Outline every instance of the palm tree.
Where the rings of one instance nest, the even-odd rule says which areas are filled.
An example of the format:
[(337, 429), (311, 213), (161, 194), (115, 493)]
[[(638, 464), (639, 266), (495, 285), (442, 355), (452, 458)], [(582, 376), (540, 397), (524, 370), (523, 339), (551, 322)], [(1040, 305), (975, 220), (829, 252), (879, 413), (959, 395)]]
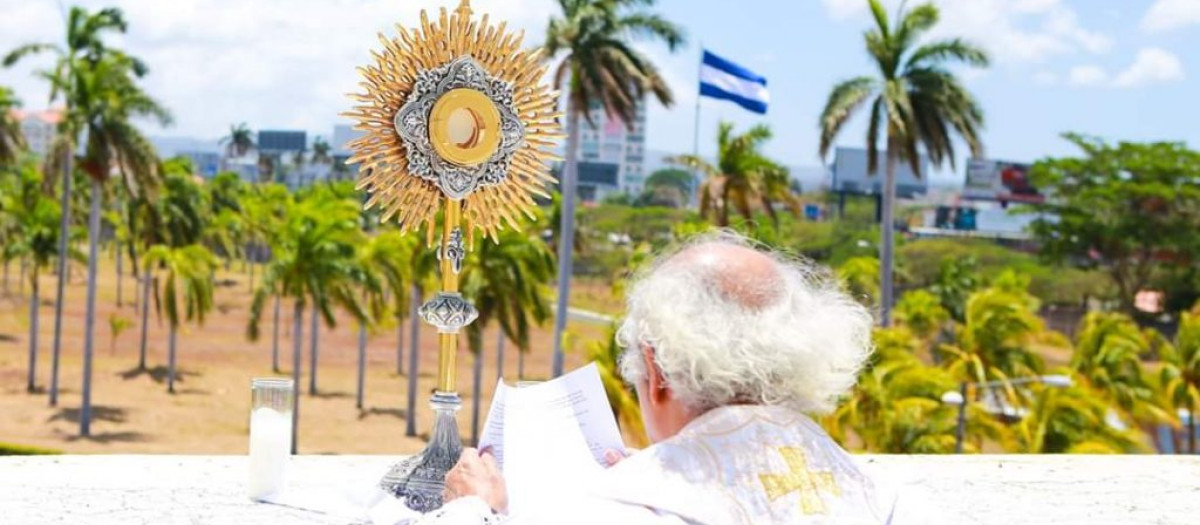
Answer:
[(221, 139), (219, 143), (225, 147), (225, 155), (227, 159), (243, 157), (256, 147), (252, 131), (245, 122), (235, 125), (231, 125), (229, 134)]
[(647, 95), (652, 95), (665, 106), (673, 105), (673, 94), (656, 66), (645, 56), (631, 47), (630, 40), (642, 38), (664, 41), (672, 52), (684, 44), (685, 37), (681, 28), (657, 14), (639, 8), (654, 6), (654, 0), (558, 0), (563, 16), (550, 20), (545, 46), (549, 59), (563, 59), (555, 74), (555, 86), (568, 95), (568, 139), (566, 161), (561, 182), (565, 209), (562, 215), (562, 241), (558, 246), (558, 303), (556, 311), (553, 374), (561, 376), (563, 364), (562, 336), (565, 330), (572, 268), (572, 253), (570, 248), (574, 243), (574, 219), (581, 117), (592, 123), (590, 112), (594, 106), (601, 108), (611, 117), (619, 118), (631, 126)]
[(539, 237), (522, 232), (509, 230), (500, 234), (495, 242), (482, 240), (464, 261), (461, 277), (461, 289), (464, 296), (474, 304), (480, 315), (466, 330), (469, 350), (474, 354), (474, 401), (472, 413), (472, 440), (477, 443), (479, 423), (483, 343), (483, 334), (492, 321), (496, 322), (506, 338), (512, 341), (521, 349), (529, 349), (530, 325), (540, 324), (549, 317), (549, 302), (546, 295), (546, 288), (552, 280), (554, 272), (553, 254)]
[[(280, 228), (280, 235), (273, 239), (272, 250), (274, 257), (265, 269), (262, 283), (254, 293), (247, 333), (251, 340), (257, 340), (263, 310), (268, 298), (277, 295), (293, 299), (293, 354), (292, 373), (295, 384), (300, 385), (302, 341), (302, 322), (306, 306), (310, 305), (323, 317), (329, 326), (334, 326), (334, 309), (340, 307), (349, 311), (360, 321), (368, 316), (360, 299), (358, 286), (366, 277), (357, 262), (355, 247), (361, 243), (363, 235), (358, 226), (358, 205), (353, 201), (329, 199), (320, 195), (314, 195), (293, 208)], [(296, 424), (299, 419), (298, 396), (294, 396), (293, 415)], [(298, 425), (293, 424), (293, 453), (298, 449), (296, 434)], [(317, 362), (313, 354), (311, 363)]]
[(4, 86), (0, 86), (0, 166), (16, 163), (19, 154), (26, 148), (23, 134), (13, 112), (16, 108), (20, 107), (20, 102), (15, 96), (12, 90)]
[(1200, 404), (1200, 303), (1190, 312), (1181, 313), (1179, 327), (1174, 345), (1165, 345), (1162, 358), (1163, 364), (1160, 374), (1160, 383), (1173, 408), (1187, 410), (1189, 452), (1195, 454), (1197, 450), (1197, 408)]
[(879, 297), (878, 277), (880, 272), (880, 265), (879, 260), (873, 257), (855, 257), (848, 260), (838, 267), (836, 272), (839, 279), (850, 294), (864, 304), (869, 305), (874, 305)]
[(29, 363), (27, 389), (31, 393), (36, 390), (36, 370), (38, 346), (40, 294), (39, 276), (40, 270), (48, 266), (53, 258), (58, 255), (58, 222), (60, 218), (60, 209), (53, 200), (42, 193), (42, 176), (33, 164), (26, 162), (17, 173), (13, 186), (0, 194), (0, 211), (12, 219), (17, 234), (12, 241), (6, 243), (5, 250), (14, 256), (26, 257), (30, 262), (31, 295), (29, 299), (30, 332), (29, 337)]
[(1144, 437), (1135, 431), (1126, 431), (1115, 428), (1108, 423), (1109, 404), (1089, 389), (1080, 385), (1061, 389), (1040, 387), (1029, 410), (1013, 427), (1016, 453), (1049, 453), (1118, 454), (1144, 451)]
[(1150, 353), (1151, 342), (1132, 319), (1122, 313), (1091, 312), (1081, 322), (1070, 366), (1088, 386), (1102, 393), (1105, 399), (1117, 407), (1130, 418), (1148, 424), (1156, 424), (1173, 420), (1172, 416), (1156, 404), (1155, 392), (1143, 370), (1141, 356)]
[[(956, 447), (957, 409), (941, 402), (942, 394), (959, 386), (952, 376), (942, 369), (925, 365), (915, 355), (921, 342), (906, 328), (878, 329), (873, 336), (877, 351), (869, 365), (860, 374), (858, 382), (851, 394), (823, 423), (833, 438), (847, 444), (850, 430), (866, 450), (878, 453), (951, 453)], [(985, 439), (1005, 443), (1009, 439), (1003, 425), (995, 420), (978, 404), (972, 404), (967, 412), (965, 444), (968, 451), (978, 451)]]
[(206, 315), (213, 308), (213, 274), (217, 267), (217, 259), (206, 247), (197, 244), (177, 248), (164, 245), (153, 246), (147, 252), (144, 259), (146, 273), (150, 274), (156, 270), (162, 271), (164, 285), (160, 291), (162, 297), (156, 297), (157, 303), (163, 306), (169, 325), (168, 382), (168, 392), (175, 393), (177, 332), (183, 321), (195, 321), (202, 325)]
[(822, 158), (827, 157), (834, 140), (852, 116), (872, 98), (867, 135), (868, 173), (877, 173), (881, 127), (886, 129), (886, 158), (882, 213), (883, 235), (881, 250), (882, 276), (881, 325), (890, 326), (893, 301), (895, 175), (897, 162), (908, 162), (916, 174), (920, 175), (920, 148), (934, 164), (955, 163), (954, 134), (958, 135), (965, 143), (973, 156), (981, 156), (983, 149), (979, 134), (984, 119), (982, 110), (972, 95), (946, 67), (955, 62), (983, 68), (990, 62), (985, 52), (961, 39), (935, 40), (922, 43), (921, 37), (937, 24), (940, 11), (932, 4), (923, 4), (901, 13), (893, 26), (880, 0), (868, 0), (876, 26), (864, 34), (866, 47), (878, 68), (877, 76), (862, 76), (843, 81), (833, 88), (818, 124), (821, 134), (819, 152)]
[(623, 350), (617, 342), (616, 334), (618, 326), (614, 324), (609, 327), (603, 339), (588, 342), (584, 347), (588, 360), (595, 363), (615, 418), (632, 448), (640, 448), (650, 445), (642, 419), (640, 407), (635, 393), (621, 375), (619, 367), (619, 358)]
[(778, 218), (774, 206), (775, 201), (784, 203), (794, 215), (799, 216), (801, 212), (799, 201), (792, 192), (787, 169), (764, 155), (760, 147), (773, 136), (770, 128), (764, 124), (757, 125), (740, 135), (735, 135), (733, 123), (723, 121), (719, 126), (717, 139), (718, 151), (717, 164), (713, 165), (701, 157), (693, 155), (682, 155), (671, 160), (687, 167), (705, 173), (706, 179), (700, 186), (700, 212), (702, 216), (709, 217), (720, 227), (728, 227), (730, 207), (734, 208), (748, 221), (753, 221), (753, 207), (760, 204), (774, 225), (778, 226)]
[(374, 323), (382, 319), (387, 306), (383, 302), (384, 290), (388, 291), (395, 301), (396, 309), (407, 308), (407, 288), (410, 280), (409, 267), (405, 262), (411, 258), (414, 246), (409, 237), (405, 236), (394, 230), (388, 230), (375, 235), (359, 247), (358, 262), (368, 278), (364, 279), (363, 294), (370, 306), (371, 318), (360, 320), (358, 347), (358, 374), (356, 398), (356, 406), (361, 410), (364, 406), (366, 350), (368, 322)]
[[(1030, 296), (997, 285), (972, 294), (966, 305), (966, 322), (960, 331), (957, 346), (942, 346), (943, 351), (949, 353), (946, 365), (957, 379), (973, 382), (984, 382), (1040, 375), (1044, 368), (1043, 360), (1030, 346), (1032, 337), (1044, 330), (1042, 322), (1036, 313), (1036, 307), (1031, 307)], [(1010, 398), (1015, 396), (1014, 390), (1007, 388)]]
[[(54, 103), (61, 95), (66, 104), (65, 118), (59, 123), (58, 136), (51, 157), (61, 155), (62, 180), (60, 240), (59, 252), (66, 252), (71, 218), (71, 188), (73, 151), (85, 121), (85, 113), (75, 106), (90, 106), (86, 99), (94, 99), (95, 95), (84, 92), (82, 70), (96, 64), (110, 54), (121, 52), (110, 48), (103, 42), (102, 36), (107, 32), (125, 32), (126, 26), (122, 12), (112, 7), (90, 15), (84, 8), (74, 7), (70, 10), (63, 46), (47, 43), (31, 43), (20, 46), (4, 57), (3, 66), (10, 67), (28, 55), (51, 52), (58, 56), (53, 70), (39, 73), (51, 83), (50, 101)], [(57, 272), (59, 277), (57, 287), (50, 396), (51, 407), (57, 404), (58, 382), (58, 360), (61, 337), (62, 310), (67, 266), (65, 259), (60, 258)]]
[(949, 319), (949, 314), (942, 306), (939, 297), (927, 290), (919, 289), (904, 294), (897, 305), (896, 316), (899, 321), (927, 344), (931, 343), (937, 335), (941, 328)]

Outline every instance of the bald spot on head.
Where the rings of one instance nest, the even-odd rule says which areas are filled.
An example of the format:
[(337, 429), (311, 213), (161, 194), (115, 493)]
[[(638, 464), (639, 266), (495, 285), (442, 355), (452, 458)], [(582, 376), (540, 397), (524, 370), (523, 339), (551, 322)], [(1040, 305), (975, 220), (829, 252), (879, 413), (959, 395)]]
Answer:
[(766, 254), (746, 246), (719, 242), (708, 242), (686, 248), (672, 257), (665, 265), (689, 269), (700, 275), (706, 286), (711, 286), (724, 298), (749, 310), (760, 310), (775, 303), (783, 287), (781, 282), (782, 276), (778, 262)]

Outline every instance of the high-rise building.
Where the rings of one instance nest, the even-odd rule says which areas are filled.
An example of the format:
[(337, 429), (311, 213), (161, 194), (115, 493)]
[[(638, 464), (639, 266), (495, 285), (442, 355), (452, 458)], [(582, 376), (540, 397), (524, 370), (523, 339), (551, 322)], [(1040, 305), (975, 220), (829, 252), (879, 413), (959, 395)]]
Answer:
[(44, 156), (50, 151), (57, 132), (57, 126), (62, 118), (62, 109), (50, 109), (42, 111), (34, 111), (14, 110), (13, 114), (20, 123), (20, 128), (30, 151), (40, 156)]
[[(589, 108), (591, 126), (586, 119), (582, 119), (579, 158), (580, 162), (612, 164), (617, 166), (618, 190), (630, 194), (637, 194), (641, 192), (647, 175), (644, 170), (645, 164), (645, 146), (646, 112), (644, 103), (638, 103), (635, 121), (629, 127), (620, 117), (610, 117), (600, 103), (594, 101)], [(596, 198), (604, 198), (601, 194)]]

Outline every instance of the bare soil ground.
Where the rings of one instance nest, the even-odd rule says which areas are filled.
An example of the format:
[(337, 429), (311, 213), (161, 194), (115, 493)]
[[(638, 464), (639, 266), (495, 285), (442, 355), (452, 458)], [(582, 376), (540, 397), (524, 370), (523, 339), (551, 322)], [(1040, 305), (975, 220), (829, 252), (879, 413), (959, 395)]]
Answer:
[[(251, 343), (245, 336), (250, 300), (248, 277), (237, 264), (232, 272), (220, 271), (215, 310), (203, 326), (186, 326), (179, 335), (177, 394), (166, 392), (167, 328), (151, 314), (148, 342), (148, 371), (137, 371), (140, 317), (132, 305), (136, 289), (132, 278), (123, 279), (124, 308), (116, 307), (116, 275), (111, 257), (102, 262), (97, 303), (92, 401), (93, 413), (92, 436), (79, 437), (85, 300), (84, 268), (74, 267), (65, 302), (58, 407), (49, 407), (48, 394), (53, 328), (55, 276), (46, 274), (41, 280), (42, 297), (36, 393), (26, 393), (29, 329), (26, 296), (18, 292), (18, 272), (14, 263), (7, 291), (0, 280), (0, 443), (42, 447), (72, 453), (242, 454), (246, 452), (251, 378), (271, 376), (271, 311), (267, 312), (261, 340)], [(321, 325), (317, 395), (308, 395), (308, 319), (304, 323), (305, 333), (300, 406), (299, 451), (308, 454), (407, 454), (421, 450), (433, 420), (427, 404), (436, 369), (436, 333), (424, 326), (420, 335), (419, 395), (416, 412), (418, 437), (405, 437), (407, 377), (397, 373), (397, 326), (383, 326), (369, 338), (364, 410), (355, 408), (357, 325), (346, 316), (333, 331)], [(552, 325), (536, 330), (525, 364), (528, 380), (549, 376), (552, 356)], [(463, 340), (460, 347), (458, 371), (459, 390), (465, 401), (458, 419), (465, 440), (471, 436), (471, 358)], [(485, 339), (481, 418), (485, 417), (497, 376), (494, 328)], [(286, 303), (281, 315), (280, 348), (282, 375), (291, 376), (291, 310)], [(588, 303), (613, 305), (606, 285), (580, 282), (573, 292), (588, 298)], [(568, 327), (580, 343), (605, 336), (605, 328), (573, 323)], [(508, 344), (503, 372), (508, 381), (516, 380), (518, 356), (514, 345)], [(113, 315), (129, 319), (134, 325), (112, 340), (109, 319)], [(579, 350), (567, 353), (568, 370), (585, 363)], [(406, 322), (404, 360), (407, 369), (408, 335)]]

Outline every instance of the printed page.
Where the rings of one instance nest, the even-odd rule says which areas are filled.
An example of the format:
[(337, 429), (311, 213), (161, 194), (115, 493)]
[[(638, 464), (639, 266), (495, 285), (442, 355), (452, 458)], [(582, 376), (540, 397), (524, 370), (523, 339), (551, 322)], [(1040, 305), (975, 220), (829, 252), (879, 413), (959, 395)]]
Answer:
[(504, 467), (504, 425), (505, 401), (509, 391), (514, 389), (505, 384), (502, 379), (498, 381), (481, 435), (478, 446), (480, 450), (488, 449), (495, 458), (502, 472)]

